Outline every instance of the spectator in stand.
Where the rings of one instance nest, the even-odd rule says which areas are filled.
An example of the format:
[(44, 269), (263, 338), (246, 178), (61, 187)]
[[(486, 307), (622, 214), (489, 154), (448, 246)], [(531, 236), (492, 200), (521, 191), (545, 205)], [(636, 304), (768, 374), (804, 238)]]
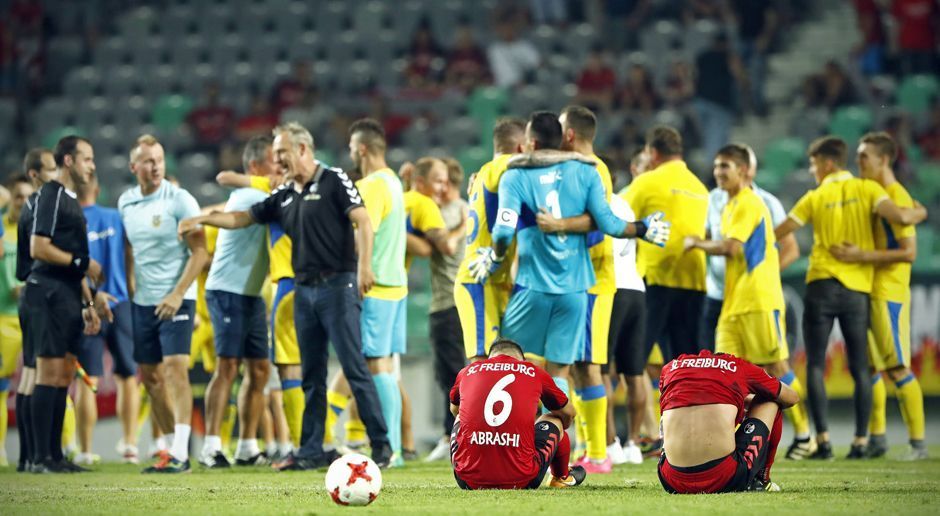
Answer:
[(279, 117), (282, 111), (288, 108), (300, 103), (307, 91), (313, 87), (311, 77), (311, 67), (309, 61), (303, 60), (298, 60), (293, 63), (292, 74), (275, 85), (272, 95), (272, 100), (271, 104), (274, 110), (275, 114)]
[(860, 70), (864, 75), (870, 76), (879, 74), (883, 71), (884, 63), (884, 54), (886, 41), (885, 30), (881, 9), (876, 0), (853, 0), (857, 15), (858, 29), (862, 36), (861, 40), (853, 50), (853, 55), (856, 59)]
[(823, 102), (829, 109), (833, 109), (854, 103), (857, 99), (854, 89), (847, 74), (841, 65), (835, 61), (829, 60), (826, 64), (821, 76), (821, 83), (823, 87)]
[(10, 95), (15, 91), (16, 81), (16, 70), (15, 41), (12, 28), (6, 20), (0, 20), (0, 96), (5, 96)]
[(278, 119), (271, 110), (267, 98), (263, 95), (255, 93), (252, 100), (251, 109), (249, 113), (238, 120), (235, 129), (235, 137), (238, 142), (246, 142), (256, 136), (266, 136), (270, 135), (273, 128), (277, 125)]
[(618, 94), (618, 102), (619, 108), (632, 114), (636, 114), (645, 117), (650, 115), (658, 106), (660, 102), (654, 86), (652, 77), (648, 68), (641, 64), (633, 64), (630, 68)]
[(648, 0), (603, 0), (606, 13), (608, 18), (605, 27), (605, 35), (609, 37), (607, 42), (613, 50), (638, 48), (638, 35), (642, 26), (649, 16), (652, 2)]
[(19, 98), (31, 103), (37, 101), (44, 92), (44, 86), (43, 82), (46, 62), (46, 49), (48, 34), (45, 24), (44, 12), (41, 2), (29, 0), (15, 0), (9, 8), (9, 17), (10, 29), (13, 33), (12, 44), (12, 54), (17, 68), (15, 73), (17, 94)]
[(891, 7), (892, 14), (895, 18), (897, 27), (900, 71), (904, 75), (916, 73), (935, 73), (937, 62), (937, 46), (940, 23), (940, 8), (936, 0), (893, 0)]
[(321, 127), (329, 122), (332, 118), (334, 114), (334, 108), (328, 103), (323, 101), (320, 97), (320, 92), (316, 85), (311, 85), (305, 92), (300, 102), (292, 106), (281, 111), (279, 121), (283, 124), (294, 120), (304, 127)]
[(666, 104), (672, 107), (682, 108), (695, 96), (695, 77), (690, 64), (686, 61), (682, 59), (677, 59), (671, 65), (666, 77), (662, 95)]
[(576, 82), (578, 90), (576, 103), (584, 106), (594, 111), (606, 111), (610, 109), (613, 103), (616, 86), (616, 77), (613, 69), (606, 63), (602, 47), (596, 45), (591, 51), (581, 72)]
[(440, 74), (443, 68), (444, 51), (434, 38), (429, 20), (425, 18), (421, 20), (412, 37), (408, 52), (408, 65), (404, 72), (409, 84), (423, 84), (427, 87), (436, 86), (440, 81)]
[(702, 139), (702, 149), (705, 156), (714, 156), (720, 148), (729, 141), (731, 128), (734, 121), (736, 109), (736, 95), (740, 85), (746, 85), (746, 79), (741, 61), (733, 51), (725, 34), (719, 34), (710, 47), (699, 55), (696, 61), (697, 69), (694, 105), (698, 121), (699, 133)]
[(894, 141), (897, 147), (897, 157), (894, 164), (894, 172), (897, 179), (902, 183), (906, 183), (911, 179), (913, 174), (910, 151), (911, 147), (915, 145), (915, 140), (911, 120), (909, 116), (903, 113), (897, 113), (888, 117), (884, 122), (884, 132), (888, 134)]
[(568, 8), (566, 0), (530, 0), (530, 11), (534, 22), (539, 25), (548, 24), (558, 26), (564, 25), (568, 19)]
[(940, 97), (935, 97), (932, 101), (926, 128), (918, 136), (917, 141), (925, 158), (931, 161), (940, 161)]
[(767, 112), (764, 90), (766, 74), (767, 55), (774, 41), (779, 24), (779, 14), (773, 4), (773, 0), (733, 0), (734, 11), (737, 16), (738, 36), (741, 47), (741, 57), (748, 73), (749, 87), (747, 91), (750, 108), (758, 115), (765, 116)]
[(458, 28), (455, 37), (454, 46), (448, 55), (445, 76), (445, 81), (448, 86), (457, 88), (467, 93), (471, 92), (478, 86), (491, 80), (489, 66), (483, 49), (477, 44), (471, 26), (462, 23)]
[(197, 150), (214, 151), (221, 144), (229, 139), (235, 118), (235, 114), (232, 108), (222, 105), (219, 98), (220, 92), (219, 85), (214, 82), (208, 82), (205, 88), (203, 104), (191, 111), (187, 117), (187, 122), (195, 137)]
[(489, 47), (487, 52), (495, 83), (499, 87), (513, 87), (523, 82), (527, 74), (535, 69), (540, 64), (540, 55), (535, 46), (529, 41), (518, 37), (515, 21), (500, 19), (496, 28), (497, 37)]

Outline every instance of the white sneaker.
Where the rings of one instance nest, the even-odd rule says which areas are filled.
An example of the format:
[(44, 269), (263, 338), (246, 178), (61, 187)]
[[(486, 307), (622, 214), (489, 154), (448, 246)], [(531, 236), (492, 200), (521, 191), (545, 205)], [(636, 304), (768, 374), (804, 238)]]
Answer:
[(625, 456), (625, 463), (634, 464), (642, 464), (643, 460), (642, 450), (631, 440), (621, 449)]
[(92, 465), (100, 463), (101, 459), (100, 456), (89, 452), (90, 453), (79, 452), (81, 453), (77, 453), (73, 462), (78, 465)]
[(619, 437), (615, 437), (615, 442), (607, 446), (607, 455), (611, 460), (614, 465), (618, 465), (623, 464), (627, 462), (627, 457), (623, 449), (619, 440)]
[(118, 453), (121, 457), (122, 462), (128, 464), (139, 464), (139, 455), (137, 446), (125, 444), (125, 441), (121, 438), (115, 448)]
[(449, 460), (450, 456), (450, 441), (448, 437), (442, 437), (434, 448), (424, 460), (426, 462), (431, 462), (445, 460), (445, 459)]

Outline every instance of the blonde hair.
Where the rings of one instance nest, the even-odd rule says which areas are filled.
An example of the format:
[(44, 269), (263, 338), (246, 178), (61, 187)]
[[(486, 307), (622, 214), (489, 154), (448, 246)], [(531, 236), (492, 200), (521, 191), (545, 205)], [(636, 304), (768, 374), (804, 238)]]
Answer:
[(131, 163), (134, 163), (139, 155), (141, 146), (151, 146), (159, 144), (159, 142), (156, 137), (150, 134), (143, 134), (136, 139), (135, 144), (132, 148), (129, 154), (129, 159)]

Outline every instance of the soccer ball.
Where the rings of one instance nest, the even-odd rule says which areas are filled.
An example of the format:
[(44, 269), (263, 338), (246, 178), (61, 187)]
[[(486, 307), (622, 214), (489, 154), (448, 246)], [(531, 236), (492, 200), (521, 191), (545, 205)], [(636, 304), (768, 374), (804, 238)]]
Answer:
[(325, 476), (325, 487), (334, 502), (339, 505), (348, 506), (364, 506), (370, 504), (377, 496), (382, 486), (382, 478), (380, 469), (370, 458), (360, 454), (351, 453), (342, 456), (331, 464)]

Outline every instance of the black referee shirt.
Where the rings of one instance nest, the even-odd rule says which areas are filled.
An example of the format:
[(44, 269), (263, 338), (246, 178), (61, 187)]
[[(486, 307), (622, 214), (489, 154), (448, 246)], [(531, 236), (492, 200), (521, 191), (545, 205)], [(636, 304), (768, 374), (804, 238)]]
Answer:
[[(76, 257), (88, 257), (89, 253), (87, 235), (87, 228), (84, 213), (75, 193), (68, 191), (59, 181), (52, 181), (43, 185), (38, 192), (31, 234), (50, 238), (53, 245), (65, 252), (71, 253)], [(39, 260), (34, 260), (32, 266), (33, 273), (66, 281), (80, 281), (84, 275), (75, 268), (55, 265)]]
[(320, 279), (336, 273), (357, 271), (357, 258), (352, 224), (348, 217), (350, 210), (363, 205), (359, 192), (350, 178), (341, 169), (325, 167), (318, 162), (318, 169), (310, 182), (305, 185), (302, 192), (297, 192), (293, 183), (283, 185), (274, 191), (266, 200), (251, 207), (250, 214), (254, 221), (264, 224), (278, 222), (292, 241), (292, 263), (297, 284), (315, 285)]
[(32, 229), (36, 200), (39, 194), (38, 191), (30, 195), (23, 208), (20, 215), (17, 228), (17, 257), (15, 275), (18, 281), (25, 282), (31, 270), (33, 261), (30, 254), (30, 238), (32, 233)]

